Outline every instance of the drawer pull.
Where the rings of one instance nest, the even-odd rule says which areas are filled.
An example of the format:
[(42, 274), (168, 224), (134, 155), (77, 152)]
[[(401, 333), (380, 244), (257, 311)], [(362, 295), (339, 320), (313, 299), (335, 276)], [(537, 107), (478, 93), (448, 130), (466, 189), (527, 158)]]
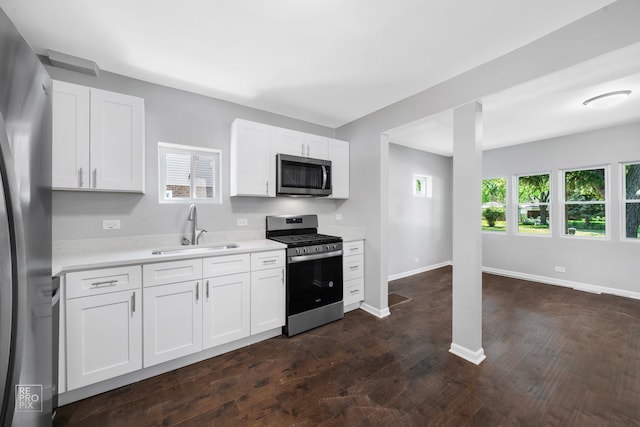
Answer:
[(209, 280), (207, 280), (206, 283), (206, 298), (209, 299)]
[(351, 290), (350, 293), (352, 294), (356, 294), (360, 292), (360, 290), (358, 289), (354, 289), (356, 290)]
[(131, 304), (132, 316), (134, 312), (135, 314), (136, 308), (136, 296), (135, 292), (134, 292), (131, 297)]
[(196, 295), (195, 293), (196, 301), (200, 300), (199, 299), (199, 282), (196, 282)]
[(118, 281), (119, 280), (109, 280), (105, 281), (102, 281), (94, 282), (90, 285), (95, 287), (102, 286), (113, 286), (117, 285)]
[(350, 270), (355, 270), (359, 268), (359, 266), (355, 265), (354, 266), (350, 266)]
[(356, 251), (360, 250), (359, 249), (359, 247), (351, 247), (350, 250), (351, 252)]
[(263, 265), (268, 265), (273, 264), (277, 262), (277, 259), (271, 259), (269, 260), (263, 260)]

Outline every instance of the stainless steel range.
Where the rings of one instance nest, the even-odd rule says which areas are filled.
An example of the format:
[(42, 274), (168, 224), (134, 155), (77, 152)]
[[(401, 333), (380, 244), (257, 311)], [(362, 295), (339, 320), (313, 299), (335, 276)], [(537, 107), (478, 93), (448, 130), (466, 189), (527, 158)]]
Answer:
[(286, 295), (286, 324), (283, 330), (288, 337), (342, 318), (344, 314), (343, 308), (342, 237), (317, 234), (318, 220), (317, 215), (298, 215), (296, 216), (267, 216), (266, 221), (266, 238), (287, 244), (287, 257), (286, 266), (287, 272)]

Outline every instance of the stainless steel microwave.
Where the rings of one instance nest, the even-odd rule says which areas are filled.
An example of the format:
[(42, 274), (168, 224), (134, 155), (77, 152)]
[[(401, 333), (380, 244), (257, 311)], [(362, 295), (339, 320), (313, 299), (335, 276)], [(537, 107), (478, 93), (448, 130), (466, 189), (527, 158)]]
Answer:
[(331, 195), (332, 189), (332, 170), (331, 161), (326, 160), (295, 156), (284, 154), (277, 154), (276, 159), (276, 163), (277, 186), (276, 191), (277, 195), (296, 196), (327, 196)]

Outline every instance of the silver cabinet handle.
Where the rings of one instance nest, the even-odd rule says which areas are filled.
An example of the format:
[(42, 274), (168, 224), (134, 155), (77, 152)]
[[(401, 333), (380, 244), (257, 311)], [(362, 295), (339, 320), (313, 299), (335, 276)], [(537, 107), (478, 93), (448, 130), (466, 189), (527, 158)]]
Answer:
[(263, 260), (263, 265), (269, 265), (273, 264), (277, 262), (277, 259), (271, 259), (269, 260)]
[(304, 144), (301, 144), (301, 156), (304, 156)]
[(350, 293), (353, 294), (359, 293), (359, 289), (355, 289), (357, 290), (351, 290)]
[(266, 193), (268, 196), (269, 190), (269, 182), (267, 179), (266, 184)]
[(119, 280), (109, 280), (105, 281), (100, 281), (91, 283), (91, 287), (92, 286), (96, 287), (104, 285), (109, 286), (113, 286), (117, 285), (118, 281)]
[(98, 168), (94, 169), (94, 173), (93, 186), (94, 189), (97, 188), (97, 176), (98, 174), (97, 169)]
[(200, 300), (199, 299), (199, 282), (197, 282), (196, 287), (196, 301)]
[(210, 295), (209, 292), (209, 280), (207, 280), (206, 283), (206, 297), (208, 300)]
[(358, 247), (354, 247), (350, 248), (350, 250), (351, 252), (356, 251), (360, 250), (359, 249)]
[(84, 168), (80, 167), (78, 173), (78, 178), (79, 188), (83, 188), (84, 187), (83, 174), (83, 169)]
[(350, 266), (350, 270), (355, 270), (359, 268), (360, 267), (356, 265), (354, 266)]
[(311, 156), (310, 155), (310, 144), (307, 144), (307, 150), (306, 148), (307, 153), (307, 157)]
[(284, 282), (284, 269), (282, 269), (281, 272), (281, 280), (283, 284)]
[(136, 309), (136, 296), (135, 292), (134, 292), (131, 297), (131, 306), (132, 314), (135, 313)]

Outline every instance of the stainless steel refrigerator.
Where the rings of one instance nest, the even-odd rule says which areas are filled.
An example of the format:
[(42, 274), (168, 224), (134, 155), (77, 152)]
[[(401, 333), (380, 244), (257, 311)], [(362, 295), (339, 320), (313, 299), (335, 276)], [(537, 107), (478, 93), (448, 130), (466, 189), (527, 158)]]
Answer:
[(0, 8), (0, 394), (2, 398), (0, 420), (0, 427), (51, 425), (52, 369), (52, 297), (51, 264), (51, 98), (51, 81), (37, 57), (4, 12)]

